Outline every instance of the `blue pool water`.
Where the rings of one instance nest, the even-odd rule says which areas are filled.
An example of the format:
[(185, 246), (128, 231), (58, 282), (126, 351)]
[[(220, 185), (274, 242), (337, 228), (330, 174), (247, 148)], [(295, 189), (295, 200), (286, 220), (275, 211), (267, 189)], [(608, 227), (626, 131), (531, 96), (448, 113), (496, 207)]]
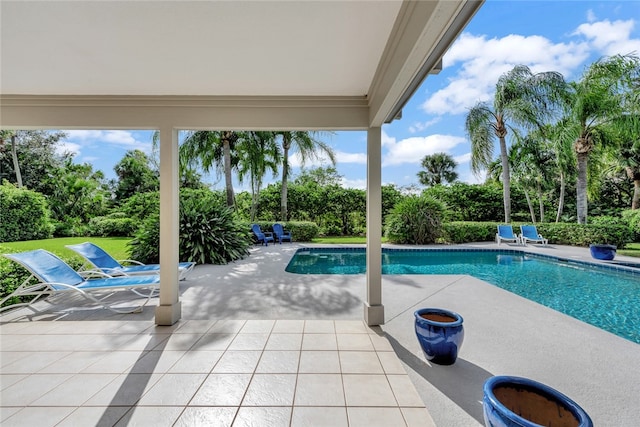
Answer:
[[(640, 270), (636, 272), (601, 268), (587, 263), (562, 260), (556, 258), (525, 254), (517, 251), (474, 250), (401, 250), (384, 248), (382, 256), (382, 274), (461, 274), (470, 275), (635, 342), (640, 344)], [(303, 274), (364, 274), (366, 269), (365, 248), (312, 248), (298, 250), (286, 268), (287, 272)]]

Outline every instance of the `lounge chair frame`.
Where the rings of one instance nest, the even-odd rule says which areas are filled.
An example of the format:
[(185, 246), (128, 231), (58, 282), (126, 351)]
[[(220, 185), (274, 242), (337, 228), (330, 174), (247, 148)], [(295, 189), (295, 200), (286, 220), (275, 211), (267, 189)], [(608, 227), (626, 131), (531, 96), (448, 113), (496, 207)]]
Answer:
[(283, 241), (287, 241), (292, 242), (292, 236), (290, 231), (285, 231), (284, 227), (279, 223), (274, 223), (273, 226), (272, 226), (275, 238), (281, 245)]
[(522, 244), (520, 237), (515, 233), (513, 231), (513, 227), (510, 225), (497, 225), (497, 232), (495, 236), (496, 242), (499, 246), (502, 241), (509, 243), (514, 243), (518, 245)]
[(544, 238), (541, 234), (539, 234), (535, 225), (521, 225), (520, 227), (521, 233), (519, 237), (523, 245), (525, 245), (529, 242), (534, 243), (539, 243), (543, 246), (548, 246), (548, 239)]
[[(28, 307), (34, 311), (39, 312), (33, 306), (37, 301), (56, 295), (67, 293), (76, 293), (88, 300), (116, 313), (125, 314), (142, 312), (143, 308), (153, 296), (157, 296), (159, 291), (159, 276), (153, 275), (130, 277), (113, 277), (99, 271), (87, 271), (87, 276), (96, 277), (100, 276), (103, 278), (91, 279), (84, 277), (55, 255), (42, 249), (12, 254), (3, 254), (7, 258), (18, 263), (32, 274), (15, 290), (0, 301), (0, 305), (12, 298), (19, 297), (34, 296), (30, 301), (0, 307), (0, 313), (10, 309), (21, 307)], [(102, 300), (113, 293), (111, 293), (102, 299), (96, 297), (91, 293), (102, 291), (119, 291), (128, 290), (146, 299), (143, 303), (132, 308), (122, 309), (115, 308)], [(51, 268), (46, 271), (37, 265), (38, 260), (49, 266), (53, 265), (59, 272), (60, 280), (67, 279), (68, 283), (61, 281), (50, 281), (45, 278), (52, 275)], [(40, 281), (35, 284), (31, 283), (33, 278)], [(139, 289), (149, 289), (146, 293), (140, 292)]]
[(252, 224), (251, 227), (253, 233), (258, 243), (268, 246), (268, 242), (271, 242), (275, 243), (275, 239), (273, 233), (271, 232), (262, 231), (261, 227), (257, 224)]
[[(74, 251), (84, 258), (85, 264), (77, 271), (80, 273), (97, 270), (112, 276), (129, 276), (155, 274), (160, 274), (160, 268), (159, 264), (145, 264), (136, 260), (116, 260), (107, 252), (96, 244), (88, 242), (72, 245), (66, 245), (66, 247)], [(188, 274), (192, 271), (195, 266), (195, 262), (181, 262), (179, 265), (179, 280), (185, 280)]]

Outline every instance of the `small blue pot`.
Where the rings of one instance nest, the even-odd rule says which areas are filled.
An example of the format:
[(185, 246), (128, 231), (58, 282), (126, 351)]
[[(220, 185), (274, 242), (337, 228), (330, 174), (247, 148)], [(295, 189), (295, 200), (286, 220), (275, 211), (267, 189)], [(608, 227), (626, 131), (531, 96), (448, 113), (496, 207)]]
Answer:
[(556, 390), (546, 385), (529, 379), (510, 376), (495, 376), (488, 379), (484, 384), (483, 408), (485, 427), (519, 427), (562, 426), (593, 427), (592, 420), (580, 406), (568, 397)]
[(613, 260), (616, 254), (617, 247), (613, 245), (603, 244), (591, 244), (590, 247), (591, 256), (595, 259), (602, 260)]
[(423, 308), (418, 310), (414, 313), (415, 319), (415, 332), (426, 359), (436, 364), (445, 365), (450, 365), (455, 363), (464, 338), (463, 319), (460, 315), (454, 312), (438, 308)]

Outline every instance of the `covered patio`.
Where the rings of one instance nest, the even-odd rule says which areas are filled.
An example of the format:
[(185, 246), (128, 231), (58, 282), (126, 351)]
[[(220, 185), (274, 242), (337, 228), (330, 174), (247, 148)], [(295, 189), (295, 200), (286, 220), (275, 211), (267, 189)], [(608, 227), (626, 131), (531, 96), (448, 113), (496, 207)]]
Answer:
[(428, 74), (440, 71), (442, 56), (483, 2), (472, 0), (392, 1), (260, 1), (256, 2), (180, 1), (122, 2), (114, 1), (2, 2), (2, 83), (0, 97), (0, 123), (4, 129), (158, 129), (160, 138), (160, 238), (161, 290), (155, 320), (158, 325), (174, 325), (183, 315), (178, 289), (178, 131), (183, 129), (238, 130), (367, 130), (367, 290), (363, 318), (368, 325), (382, 325), (385, 319), (381, 285), (381, 126), (399, 116), (404, 105)]

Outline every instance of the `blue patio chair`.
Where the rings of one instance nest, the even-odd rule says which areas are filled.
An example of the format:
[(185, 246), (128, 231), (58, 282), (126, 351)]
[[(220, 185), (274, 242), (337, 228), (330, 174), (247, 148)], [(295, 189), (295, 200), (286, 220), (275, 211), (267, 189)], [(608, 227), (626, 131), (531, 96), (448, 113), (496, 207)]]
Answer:
[[(98, 271), (91, 271), (91, 275), (103, 274), (103, 278), (86, 279), (55, 255), (45, 250), (40, 249), (20, 253), (4, 254), (4, 256), (18, 263), (28, 270), (31, 274), (15, 291), (1, 300), (0, 305), (15, 297), (34, 297), (27, 302), (20, 302), (1, 307), (0, 311), (21, 306), (27, 306), (33, 309), (31, 305), (42, 298), (60, 294), (79, 295), (116, 313), (135, 313), (142, 312), (143, 307), (148, 303), (151, 297), (158, 294), (160, 276), (156, 275), (111, 277)], [(114, 308), (109, 304), (93, 295), (99, 291), (111, 293), (119, 290), (129, 290), (147, 299), (144, 303), (133, 308), (121, 309)], [(137, 291), (142, 288), (146, 288), (149, 292), (144, 293)], [(40, 282), (34, 284), (32, 278), (36, 278)]]
[(521, 242), (525, 245), (529, 242), (534, 243), (539, 243), (543, 246), (546, 246), (548, 244), (548, 240), (538, 233), (537, 229), (535, 225), (520, 225), (521, 232), (520, 237)]
[[(127, 276), (151, 274), (160, 274), (160, 264), (144, 264), (135, 260), (117, 260), (97, 245), (89, 242), (72, 245), (66, 245), (66, 247), (74, 251), (83, 257), (87, 261), (80, 271), (81, 272), (86, 269), (99, 270), (111, 276)], [(195, 262), (182, 262), (178, 264), (179, 272), (179, 280), (185, 280), (187, 275), (191, 272), (195, 265)]]
[(516, 243), (517, 244), (521, 244), (520, 239), (513, 231), (512, 225), (497, 225), (497, 232), (495, 238), (498, 245), (503, 241), (508, 242)]
[(258, 224), (252, 224), (251, 228), (255, 238), (257, 241), (257, 243), (265, 244), (263, 245), (268, 246), (268, 242), (276, 243), (275, 242), (274, 237), (272, 232), (263, 232)]
[(275, 239), (279, 241), (280, 245), (283, 241), (287, 241), (292, 242), (292, 236), (290, 231), (285, 231), (283, 226), (279, 223), (275, 223), (274, 225), (273, 223), (273, 230), (275, 237)]

